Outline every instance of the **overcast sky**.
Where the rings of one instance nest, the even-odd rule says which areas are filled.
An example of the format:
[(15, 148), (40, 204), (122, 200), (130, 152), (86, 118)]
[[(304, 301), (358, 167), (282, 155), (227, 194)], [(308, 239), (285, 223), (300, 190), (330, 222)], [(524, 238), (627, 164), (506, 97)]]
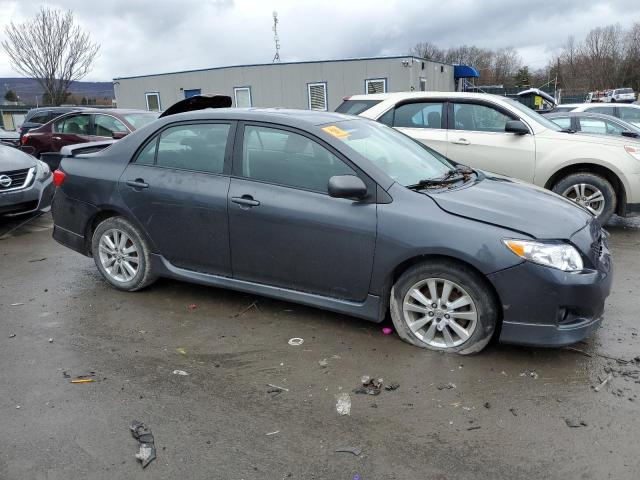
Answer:
[[(543, 67), (552, 53), (562, 45), (571, 33), (579, 40), (592, 28), (618, 22), (623, 28), (640, 19), (640, 0), (539, 0), (535, 2), (487, 0), (400, 0), (392, 1), (370, 0), (139, 0), (0, 0), (0, 39), (4, 39), (4, 25), (11, 21), (20, 22), (32, 16), (42, 5), (73, 10), (78, 21), (101, 46), (100, 56), (87, 80), (108, 81), (115, 77), (251, 63), (270, 63), (273, 57), (272, 11), (278, 12), (282, 61), (294, 61), (404, 54), (417, 42), (430, 41), (444, 47), (468, 44), (492, 48), (514, 46), (532, 69)], [(0, 77), (18, 76), (10, 67), (6, 54), (0, 48)]]

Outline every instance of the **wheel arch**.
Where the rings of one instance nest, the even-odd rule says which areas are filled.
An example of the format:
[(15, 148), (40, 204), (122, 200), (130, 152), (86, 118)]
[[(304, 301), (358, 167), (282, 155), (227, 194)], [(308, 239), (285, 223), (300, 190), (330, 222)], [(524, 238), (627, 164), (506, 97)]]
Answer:
[(93, 234), (98, 225), (109, 218), (116, 217), (123, 217), (134, 225), (149, 244), (155, 251), (155, 247), (145, 229), (126, 211), (119, 207), (111, 205), (100, 206), (99, 211), (94, 214), (87, 222), (85, 228), (85, 248), (88, 255), (92, 256), (91, 245)]
[(608, 180), (612, 185), (616, 194), (617, 200), (615, 213), (619, 215), (624, 215), (626, 208), (626, 188), (617, 173), (607, 167), (598, 164), (582, 162), (565, 166), (552, 174), (543, 187), (551, 190), (556, 183), (566, 176), (577, 173), (591, 173), (599, 175)]

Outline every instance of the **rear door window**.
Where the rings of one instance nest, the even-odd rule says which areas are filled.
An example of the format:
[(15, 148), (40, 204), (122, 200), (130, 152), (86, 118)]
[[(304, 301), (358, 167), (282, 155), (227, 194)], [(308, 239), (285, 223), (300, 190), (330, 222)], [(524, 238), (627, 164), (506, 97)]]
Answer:
[[(220, 174), (223, 172), (225, 155), (230, 128), (230, 124), (224, 123), (210, 124), (193, 124), (181, 125), (169, 128), (161, 132), (155, 162), (156, 166)], [(145, 152), (149, 145), (141, 153), (146, 160), (151, 151)]]
[(607, 133), (607, 125), (603, 120), (586, 117), (579, 117), (580, 130), (585, 133), (599, 134), (603, 135)]
[(33, 123), (42, 124), (47, 123), (49, 120), (49, 116), (48, 112), (41, 112), (37, 113), (28, 120), (29, 123)]
[(94, 123), (95, 131), (94, 135), (98, 136), (107, 137), (112, 137), (114, 133), (120, 132), (123, 133), (128, 133), (129, 131), (127, 127), (119, 120), (111, 116), (98, 114), (94, 116)]
[(444, 103), (440, 102), (421, 102), (405, 104), (400, 106), (395, 109), (393, 120), (393, 126), (403, 128), (424, 128), (439, 129), (443, 128), (443, 119)]
[(244, 131), (242, 165), (242, 173), (244, 177), (261, 181), (308, 190), (327, 193), (328, 182), (331, 177), (337, 175), (356, 175), (355, 171), (321, 145), (307, 137), (293, 132), (274, 128), (255, 126), (246, 126)]

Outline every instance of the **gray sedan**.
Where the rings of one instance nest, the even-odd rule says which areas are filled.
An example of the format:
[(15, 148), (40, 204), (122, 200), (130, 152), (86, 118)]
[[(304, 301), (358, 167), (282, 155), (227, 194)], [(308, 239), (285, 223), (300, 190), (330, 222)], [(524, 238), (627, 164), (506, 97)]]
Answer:
[(640, 138), (640, 127), (615, 117), (605, 114), (582, 112), (557, 112), (544, 115), (560, 127), (580, 133), (619, 136), (623, 136), (633, 138)]
[(111, 286), (128, 292), (145, 288), (162, 276), (258, 294), (314, 306), (381, 323), (389, 313), (400, 337), (421, 348), (469, 354), (481, 350), (498, 331), (501, 342), (553, 346), (564, 345), (584, 339), (599, 326), (613, 279), (606, 237), (589, 211), (553, 193), (531, 185), (459, 165), (397, 131), (374, 121), (339, 114), (277, 109), (210, 109), (165, 116), (95, 154), (73, 154), (63, 159), (55, 177), (57, 188), (53, 208), (55, 240), (94, 259), (98, 270)]

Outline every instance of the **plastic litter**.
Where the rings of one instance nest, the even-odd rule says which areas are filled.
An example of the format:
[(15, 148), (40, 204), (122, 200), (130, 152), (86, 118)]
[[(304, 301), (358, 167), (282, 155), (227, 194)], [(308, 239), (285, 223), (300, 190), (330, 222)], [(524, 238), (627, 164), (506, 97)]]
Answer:
[(187, 311), (191, 312), (195, 310), (197, 308), (197, 304), (190, 304), (186, 306)]
[(20, 306), (25, 304), (23, 303), (14, 303), (10, 304), (10, 306)]
[(53, 338), (49, 338), (48, 342), (49, 340), (49, 343), (53, 343), (54, 339), (53, 341)]
[(397, 390), (400, 386), (400, 384), (398, 383), (391, 383), (387, 385), (383, 388), (387, 391), (392, 391)]
[(268, 391), (268, 393), (281, 393), (282, 391), (289, 392), (289, 389), (277, 385), (271, 384), (265, 384), (269, 387), (271, 387)]
[(389, 335), (393, 333), (393, 329), (389, 327), (383, 327), (382, 329), (382, 333), (385, 335)]
[(278, 434), (280, 432), (279, 430), (277, 431), (270, 432), (265, 434), (266, 436), (270, 436)]
[(15, 338), (16, 336), (16, 334), (14, 333), (10, 333), (8, 336), (8, 338)]
[(303, 344), (304, 343), (304, 339), (303, 338), (295, 337), (290, 339), (289, 338), (288, 344), (292, 346), (299, 346)]
[(176, 369), (176, 370), (173, 371), (174, 376), (175, 375), (187, 376), (190, 374), (185, 371)]
[(326, 358), (321, 360), (317, 363), (323, 368), (327, 368), (329, 364), (327, 359)]
[(350, 396), (346, 393), (342, 393), (336, 396), (336, 409), (338, 414), (342, 416), (346, 415), (350, 415), (351, 405), (351, 400)]
[(337, 453), (350, 453), (356, 456), (358, 456), (362, 453), (362, 449), (358, 447), (342, 447), (344, 448), (339, 448), (334, 451)]
[(383, 382), (383, 378), (374, 379), (369, 376), (364, 376), (361, 378), (362, 386), (354, 390), (354, 393), (359, 394), (375, 395), (379, 395), (380, 393)]
[(607, 383), (611, 381), (613, 378), (612, 372), (611, 374), (610, 372), (604, 381), (603, 381), (598, 385), (594, 387), (593, 386), (594, 391), (598, 392), (603, 388), (605, 387)]
[(439, 384), (437, 387), (438, 390), (451, 389), (455, 389), (456, 387), (456, 385), (450, 382), (446, 384)]
[(183, 355), (186, 355), (187, 353), (186, 349), (183, 347), (179, 347), (175, 349), (177, 352)]
[(572, 428), (576, 428), (585, 427), (589, 425), (581, 419), (577, 418), (565, 418), (565, 422), (568, 427)]
[(143, 468), (147, 468), (148, 464), (156, 458), (156, 452), (153, 435), (150, 429), (141, 422), (134, 420), (130, 428), (133, 437), (137, 439), (139, 443), (139, 451), (135, 454), (135, 458), (141, 462)]
[(90, 383), (96, 381), (92, 378), (77, 378), (70, 381), (72, 382), (69, 382), (73, 384)]

